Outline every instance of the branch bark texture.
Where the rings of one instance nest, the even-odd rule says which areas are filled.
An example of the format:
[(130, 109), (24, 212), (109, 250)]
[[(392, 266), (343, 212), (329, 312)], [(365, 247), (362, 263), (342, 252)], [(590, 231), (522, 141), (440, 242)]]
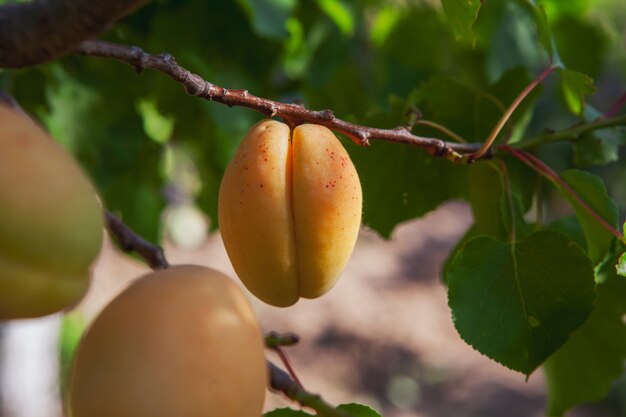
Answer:
[(446, 142), (439, 139), (413, 135), (408, 127), (403, 126), (392, 129), (382, 129), (362, 126), (342, 120), (334, 116), (332, 110), (313, 111), (296, 104), (282, 103), (262, 98), (251, 94), (246, 90), (230, 90), (211, 83), (177, 64), (173, 56), (167, 53), (158, 55), (149, 54), (137, 47), (130, 47), (102, 41), (85, 41), (75, 50), (77, 54), (110, 58), (130, 64), (138, 71), (149, 69), (160, 71), (183, 85), (188, 94), (230, 106), (246, 107), (260, 112), (269, 117), (279, 116), (291, 124), (313, 123), (325, 126), (348, 137), (356, 143), (363, 146), (369, 145), (370, 140), (374, 139), (406, 144), (421, 147), (434, 156), (444, 157), (455, 162), (460, 161), (463, 154), (478, 150), (480, 144), (470, 144)]
[(30, 66), (46, 62), (71, 52), (79, 44), (83, 41), (101, 34), (115, 21), (150, 1), (148, 0), (111, 0), (103, 1), (81, 0), (34, 0), (26, 3), (10, 3), (0, 6), (0, 68), (16, 68)]

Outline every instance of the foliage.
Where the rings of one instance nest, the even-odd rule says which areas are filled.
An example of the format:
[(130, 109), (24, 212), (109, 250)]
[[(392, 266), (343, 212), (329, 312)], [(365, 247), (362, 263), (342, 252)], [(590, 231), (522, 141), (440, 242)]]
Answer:
[[(544, 363), (549, 383), (549, 414), (560, 415), (578, 404), (604, 398), (621, 371), (626, 354), (622, 316), (626, 298), (622, 282), (626, 269), (623, 240), (617, 237), (626, 206), (623, 127), (613, 126), (565, 137), (551, 133), (602, 119), (626, 86), (624, 39), (626, 8), (621, 0), (514, 0), (482, 2), (477, 0), (407, 1), (361, 0), (241, 0), (234, 2), (211, 0), (156, 0), (116, 25), (107, 35), (108, 40), (142, 47), (152, 53), (169, 52), (184, 66), (220, 86), (246, 89), (259, 96), (282, 101), (302, 101), (309, 108), (331, 108), (339, 118), (370, 126), (391, 128), (412, 123), (414, 134), (452, 139), (432, 123), (441, 125), (468, 142), (483, 142), (516, 96), (542, 71), (552, 65), (556, 70), (520, 104), (495, 141), (496, 146), (505, 144), (539, 158), (560, 176), (555, 177), (526, 157), (496, 147), (492, 159), (459, 166), (404, 145), (374, 141), (369, 149), (345, 142), (361, 178), (364, 195), (363, 223), (388, 238), (398, 224), (424, 215), (453, 198), (469, 202), (475, 222), (443, 267), (452, 312), (459, 335), (481, 353), (527, 375)], [(262, 116), (240, 108), (230, 108), (186, 96), (179, 85), (153, 71), (138, 75), (115, 61), (95, 58), (71, 57), (27, 70), (0, 73), (0, 80), (28, 111), (38, 116), (61, 143), (74, 152), (95, 181), (106, 206), (147, 239), (158, 240), (161, 211), (180, 194), (180, 183), (163, 164), (172, 148), (192, 159), (202, 184), (190, 193), (216, 226), (217, 194), (221, 175), (248, 127)], [(566, 218), (553, 202), (570, 204)], [(307, 415), (302, 412), (276, 411), (272, 415)]]

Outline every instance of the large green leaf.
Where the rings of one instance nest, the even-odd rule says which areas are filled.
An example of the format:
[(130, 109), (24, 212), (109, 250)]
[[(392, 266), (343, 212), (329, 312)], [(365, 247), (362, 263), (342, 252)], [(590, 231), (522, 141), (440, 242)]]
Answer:
[[(618, 211), (616, 205), (609, 196), (605, 185), (600, 177), (580, 170), (569, 170), (562, 173), (561, 176), (586, 204), (612, 227), (617, 227)], [(563, 188), (559, 186), (559, 190), (574, 208), (577, 217), (581, 225), (587, 241), (587, 252), (594, 265), (603, 260), (610, 248), (614, 237), (609, 231), (602, 227), (600, 223), (585, 207)]]
[(385, 237), (390, 237), (395, 226), (404, 221), (420, 217), (436, 208), (440, 204), (450, 199), (463, 197), (466, 189), (466, 167), (454, 165), (447, 161), (429, 156), (423, 150), (408, 146), (401, 146), (391, 143), (376, 142), (369, 148), (350, 146), (349, 151), (357, 169), (362, 184), (364, 201), (363, 222)]
[(514, 244), (500, 242), (489, 237), (479, 237), (472, 240), (457, 254), (448, 270), (449, 302), (455, 326), (461, 337), (478, 351), (512, 369), (528, 375), (561, 346), (565, 343), (570, 333), (583, 324), (591, 312), (595, 298), (595, 283), (591, 263), (579, 246), (559, 233), (541, 230)]
[(595, 309), (586, 323), (579, 329), (573, 333), (567, 343), (545, 362), (544, 366), (548, 384), (548, 415), (553, 416), (561, 416), (569, 409), (576, 405), (599, 400), (605, 397), (609, 392), (612, 382), (622, 374), (624, 361), (626, 357), (626, 327), (622, 319), (626, 311), (626, 280), (617, 276), (613, 267), (616, 257), (612, 257), (613, 262), (607, 262), (608, 279), (598, 286), (598, 298)]

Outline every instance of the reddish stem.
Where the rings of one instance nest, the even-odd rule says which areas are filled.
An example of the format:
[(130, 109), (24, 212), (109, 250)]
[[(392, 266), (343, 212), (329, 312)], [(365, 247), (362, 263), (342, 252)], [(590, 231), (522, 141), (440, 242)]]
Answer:
[(275, 347), (274, 349), (285, 366), (289, 374), (294, 381), (301, 387), (303, 386), (296, 374), (290, 363), (290, 362), (287, 356), (284, 352), (280, 347)]
[(605, 118), (610, 118), (616, 115), (626, 103), (626, 93), (623, 93), (605, 113), (603, 116)]
[(547, 165), (538, 158), (531, 154), (523, 150), (516, 149), (510, 146), (505, 145), (501, 147), (501, 149), (510, 153), (528, 166), (560, 187), (574, 199), (578, 203), (607, 231), (622, 241), (624, 238), (622, 234), (612, 226), (593, 209), (554, 171)]

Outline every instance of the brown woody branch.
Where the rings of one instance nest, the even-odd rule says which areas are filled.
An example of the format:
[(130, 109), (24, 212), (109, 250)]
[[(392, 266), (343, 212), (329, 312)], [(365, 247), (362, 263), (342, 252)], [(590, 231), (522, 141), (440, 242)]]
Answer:
[(153, 269), (165, 269), (169, 267), (169, 263), (166, 259), (162, 248), (147, 241), (131, 229), (125, 224), (119, 218), (109, 211), (105, 209), (105, 225), (107, 230), (125, 253), (136, 253)]
[[(105, 210), (106, 228), (115, 241), (121, 246), (124, 251), (129, 253), (134, 252), (147, 262), (152, 269), (163, 269), (170, 266), (165, 257), (162, 249), (156, 245), (148, 242), (126, 225), (117, 217), (110, 212)], [(336, 417), (351, 417), (347, 414), (337, 410), (332, 406), (324, 401), (320, 396), (308, 392), (287, 373), (269, 361), (267, 361), (270, 379), (268, 384), (272, 390), (280, 392), (301, 405), (315, 410), (319, 416)], [(291, 345), (297, 343), (299, 337), (290, 333), (281, 334), (270, 332), (265, 339), (267, 345), (273, 348), (282, 345)]]
[(34, 0), (24, 3), (11, 3), (0, 6), (0, 68), (16, 68), (30, 66), (46, 62), (69, 53), (81, 42), (101, 34), (115, 21), (148, 2), (150, 0), (111, 0), (103, 1), (81, 0)]
[(173, 56), (166, 53), (158, 55), (149, 54), (137, 47), (130, 47), (102, 41), (84, 41), (75, 51), (76, 54), (111, 58), (130, 64), (139, 72), (145, 69), (150, 69), (162, 72), (183, 85), (187, 94), (232, 106), (246, 107), (260, 112), (269, 117), (279, 116), (290, 124), (314, 123), (325, 126), (338, 133), (345, 135), (359, 145), (368, 146), (370, 141), (374, 139), (417, 146), (423, 148), (434, 156), (440, 156), (456, 162), (461, 159), (462, 154), (473, 152), (479, 149), (480, 145), (446, 142), (440, 139), (418, 136), (411, 133), (409, 128), (405, 126), (389, 129), (382, 129), (362, 126), (342, 120), (334, 116), (332, 110), (313, 111), (296, 104), (289, 104), (273, 101), (250, 94), (247, 90), (230, 90), (211, 83), (177, 64)]

